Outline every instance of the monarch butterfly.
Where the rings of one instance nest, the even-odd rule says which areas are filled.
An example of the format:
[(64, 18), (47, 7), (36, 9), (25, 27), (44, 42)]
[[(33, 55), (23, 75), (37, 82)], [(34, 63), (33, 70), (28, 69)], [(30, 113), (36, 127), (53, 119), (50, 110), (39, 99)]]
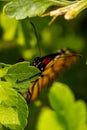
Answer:
[(69, 49), (64, 49), (66, 48), (59, 50), (55, 53), (39, 58), (40, 57), (36, 57), (32, 63), (30, 65), (37, 67), (41, 72), (41, 74), (39, 78), (35, 81), (32, 84), (31, 88), (28, 89), (28, 92), (23, 94), (24, 98), (28, 101), (31, 101), (36, 99), (38, 95), (38, 94), (42, 89), (43, 87), (47, 85), (50, 81), (51, 80), (57, 75), (55, 74), (58, 74), (66, 68), (70, 67), (72, 63), (74, 63), (76, 61), (77, 57), (78, 57), (81, 55)]

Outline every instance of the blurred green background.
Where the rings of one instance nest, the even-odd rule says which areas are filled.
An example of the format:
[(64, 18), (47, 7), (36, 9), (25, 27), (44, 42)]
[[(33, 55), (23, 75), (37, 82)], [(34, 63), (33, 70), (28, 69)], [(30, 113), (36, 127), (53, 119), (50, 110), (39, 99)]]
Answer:
[[(2, 10), (1, 9), (0, 18), (0, 62), (15, 64), (18, 60), (18, 59), (22, 57), (26, 60), (32, 61), (36, 56), (42, 56), (55, 52), (59, 49), (67, 47), (77, 51), (78, 52), (80, 52), (82, 56), (79, 60), (80, 61), (69, 70), (64, 73), (64, 74), (57, 78), (58, 80), (67, 84), (71, 87), (75, 94), (77, 98), (80, 98), (86, 101), (87, 101), (87, 66), (86, 62), (87, 58), (87, 23), (86, 25), (87, 20), (86, 15), (87, 11), (86, 10), (80, 14), (77, 18), (70, 21), (68, 21), (64, 20), (63, 16), (59, 17), (49, 26), (48, 25), (48, 24), (51, 19), (50, 17), (40, 18), (38, 17), (30, 19), (29, 18), (22, 20), (16, 21), (18, 20), (8, 18), (2, 14)], [(34, 29), (31, 24), (32, 21), (35, 26), (38, 36), (38, 38), (36, 37)], [(39, 51), (39, 47), (40, 45), (40, 49)]]
[[(48, 24), (51, 19), (50, 17), (43, 17), (45, 18), (36, 17), (31, 19), (27, 18), (23, 20), (10, 19), (4, 15), (3, 16), (1, 5), (0, 6), (0, 62), (3, 62), (9, 64), (15, 64), (19, 59), (23, 57), (26, 60), (33, 61), (33, 59), (37, 56), (42, 56), (55, 52), (59, 49), (63, 48), (67, 48), (67, 47), (77, 51), (77, 52), (81, 53), (82, 56), (75, 65), (68, 70), (63, 74), (62, 74), (54, 79), (57, 81), (59, 81), (66, 84), (70, 86), (75, 95), (76, 99), (81, 99), (87, 102), (87, 14), (87, 10), (85, 10), (78, 15), (78, 17), (70, 21), (68, 21), (64, 20), (63, 16), (58, 17), (50, 26)], [(29, 118), (31, 126), (35, 127), (32, 122), (36, 119), (36, 115), (40, 112), (35, 105), (36, 104), (33, 104), (29, 106), (31, 110), (30, 115), (33, 118)], [(35, 26), (38, 36), (38, 38), (36, 37), (34, 29), (31, 24), (30, 22), (32, 22)], [(46, 93), (42, 94), (45, 101), (46, 97)], [(40, 51), (39, 49), (40, 46)]]

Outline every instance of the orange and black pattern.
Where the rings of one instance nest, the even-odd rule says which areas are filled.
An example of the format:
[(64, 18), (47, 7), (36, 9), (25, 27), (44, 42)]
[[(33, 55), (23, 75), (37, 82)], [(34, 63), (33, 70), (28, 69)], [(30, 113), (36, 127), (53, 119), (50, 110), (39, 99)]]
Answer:
[(55, 53), (48, 55), (44, 57), (38, 58), (40, 57), (35, 58), (33, 62), (31, 64), (32, 66), (36, 66), (41, 71), (41, 75), (37, 80), (33, 82), (31, 88), (29, 88), (28, 93), (26, 93), (23, 95), (26, 100), (31, 101), (36, 99), (38, 95), (38, 94), (42, 89), (44, 87), (58, 74), (62, 72), (65, 68), (69, 68), (71, 65), (71, 64), (75, 62), (80, 55), (80, 54), (77, 53), (69, 49), (62, 49), (60, 50)]

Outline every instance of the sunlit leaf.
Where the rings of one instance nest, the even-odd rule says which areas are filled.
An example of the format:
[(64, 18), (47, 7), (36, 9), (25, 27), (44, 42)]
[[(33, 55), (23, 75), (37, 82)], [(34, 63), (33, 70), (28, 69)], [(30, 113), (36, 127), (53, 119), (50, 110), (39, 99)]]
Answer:
[(42, 130), (40, 129), (47, 130), (54, 130), (52, 129), (57, 130), (65, 130), (65, 128), (58, 122), (57, 117), (55, 112), (47, 108), (44, 108), (41, 112), (39, 119), (38, 118), (37, 130)]
[(9, 86), (8, 83), (4, 82), (0, 82), (0, 123), (6, 127), (8, 127), (13, 130), (22, 130), (26, 125), (27, 124), (28, 110), (25, 100), (24, 101), (23, 97), (10, 87), (7, 86)]
[(60, 83), (54, 83), (53, 86), (50, 91), (49, 96), (50, 102), (54, 109), (58, 111), (59, 110), (61, 112), (64, 110), (68, 111), (66, 110), (70, 109), (70, 106), (71, 108), (74, 102), (74, 96), (72, 92), (68, 86), (67, 88), (67, 85)]
[(31, 17), (38, 16), (36, 15), (40, 16), (51, 4), (52, 6), (52, 2), (48, 0), (41, 0), (43, 1), (33, 0), (34, 1), (30, 0), (21, 0), (23, 1), (19, 0), (14, 0), (12, 1), (5, 6), (4, 10), (5, 14), (9, 16), (10, 17), (16, 17), (16, 19), (23, 19), (27, 17), (27, 16)]
[[(19, 62), (19, 63), (12, 65), (8, 70), (7, 74), (5, 76), (6, 80), (12, 83), (13, 88), (15, 88), (19, 90), (20, 92), (24, 92), (25, 91), (30, 87), (31, 87), (32, 81), (35, 81), (38, 77), (40, 75), (34, 76), (34, 75), (39, 73), (40, 71), (35, 67), (29, 65), (29, 62)], [(20, 81), (21, 79), (21, 81), (29, 77), (30, 79), (28, 80), (23, 81), (25, 82), (19, 82), (19, 83), (16, 81)], [(30, 78), (31, 76), (32, 78)]]
[(84, 102), (79, 100), (80, 101), (75, 101), (74, 96), (72, 92), (67, 85), (59, 83), (54, 83), (52, 88), (51, 88), (49, 96), (50, 102), (52, 106), (56, 112), (58, 117), (59, 118), (61, 119), (61, 123), (65, 124), (66, 126), (66, 122), (68, 124), (68, 128), (71, 130), (74, 130), (72, 129), (76, 130), (80, 127), (79, 126), (86, 123), (86, 113), (87, 111), (86, 106)]
[(81, 100), (75, 101), (74, 96), (72, 92), (68, 87), (67, 85), (60, 83), (54, 83), (52, 86), (51, 90), (50, 88), (49, 99), (52, 109), (48, 108), (43, 109), (41, 112), (37, 125), (37, 130), (45, 129), (46, 130), (56, 129), (57, 130), (81, 130), (81, 128), (86, 128), (87, 124), (86, 123), (86, 115), (87, 111), (86, 104), (82, 101)]
[(0, 63), (0, 77), (6, 76), (4, 75), (7, 73), (8, 69), (10, 66), (9, 64)]

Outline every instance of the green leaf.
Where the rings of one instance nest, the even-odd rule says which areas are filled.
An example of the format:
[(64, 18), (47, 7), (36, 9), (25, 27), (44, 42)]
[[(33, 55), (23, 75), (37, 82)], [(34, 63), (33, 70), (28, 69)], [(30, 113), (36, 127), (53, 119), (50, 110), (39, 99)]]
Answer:
[(74, 103), (71, 110), (69, 110), (68, 115), (70, 115), (66, 117), (66, 118), (68, 125), (69, 129), (71, 130), (75, 129), (73, 130), (79, 130), (80, 128), (81, 127), (85, 125), (86, 125), (86, 116), (87, 110), (86, 105), (83, 101), (79, 100), (75, 102)]
[(82, 101), (75, 102), (73, 93), (71, 91), (68, 87), (67, 85), (59, 83), (54, 83), (52, 88), (51, 88), (49, 96), (50, 102), (52, 106), (56, 112), (58, 117), (59, 118), (61, 119), (61, 123), (66, 126), (67, 129), (71, 130), (75, 129), (73, 130), (78, 130), (81, 125), (85, 123), (86, 123), (86, 111), (87, 111), (85, 103)]
[(51, 90), (50, 88), (49, 99), (51, 104), (56, 111), (60, 111), (61, 113), (65, 108), (67, 112), (68, 108), (69, 110), (72, 105), (73, 105), (75, 98), (74, 100), (74, 96), (72, 92), (68, 86), (64, 84), (60, 83), (57, 83), (57, 82), (53, 84)]
[[(35, 74), (38, 74), (40, 72), (36, 67), (32, 66), (29, 65), (29, 62), (22, 62), (12, 65), (8, 70), (7, 74), (5, 75), (6, 80), (9, 81), (11, 83), (13, 88), (16, 88), (18, 91), (23, 92), (27, 91), (28, 88), (31, 87), (32, 84), (32, 81), (35, 81), (37, 79), (39, 75), (36, 76), (34, 76)], [(24, 82), (17, 83), (18, 80), (20, 81), (21, 80), (21, 81), (29, 77), (32, 77), (31, 79), (27, 80), (24, 81)], [(33, 75), (34, 77), (32, 77)]]
[(23, 19), (27, 17), (27, 16), (30, 17), (40, 16), (44, 11), (45, 13), (45, 11), (48, 7), (52, 5), (53, 2), (52, 2), (48, 0), (44, 0), (40, 1), (36, 0), (14, 0), (12, 1), (5, 6), (4, 10), (5, 14), (9, 16), (10, 17), (16, 17), (16, 19)]
[[(49, 100), (52, 108), (54, 110), (50, 110), (50, 108), (47, 108), (43, 109), (40, 115), (37, 126), (37, 130), (45, 129), (46, 130), (56, 129), (57, 130), (81, 130), (81, 128), (86, 129), (87, 129), (86, 119), (87, 111), (86, 104), (82, 101), (81, 100), (75, 101), (74, 96), (72, 92), (68, 87), (67, 85), (61, 83), (57, 83), (57, 82), (53, 84), (48, 96), (49, 96)], [(45, 126), (44, 124), (45, 122)]]
[(54, 130), (52, 129), (57, 130), (65, 130), (65, 128), (63, 128), (63, 127), (57, 120), (57, 118), (56, 113), (48, 108), (43, 108), (40, 115), (39, 120), (38, 118), (37, 130)]
[(10, 66), (9, 64), (0, 63), (0, 77), (4, 77), (7, 72), (7, 71)]
[(22, 96), (15, 91), (15, 90), (10, 87), (9, 88), (9, 84), (5, 82), (1, 82), (0, 80), (0, 123), (6, 127), (7, 127), (13, 130), (23, 130), (25, 127), (27, 123), (28, 111), (27, 105), (25, 101)]

